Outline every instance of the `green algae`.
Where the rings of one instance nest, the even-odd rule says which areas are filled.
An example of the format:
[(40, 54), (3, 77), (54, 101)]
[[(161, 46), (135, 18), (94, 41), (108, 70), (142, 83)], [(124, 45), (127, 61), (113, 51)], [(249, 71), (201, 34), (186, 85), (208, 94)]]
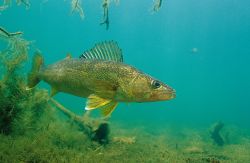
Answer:
[(28, 101), (30, 94), (25, 91), (25, 81), (23, 76), (17, 75), (20, 73), (20, 69), (27, 58), (28, 54), (28, 42), (18, 37), (8, 37), (3, 40), (7, 42), (7, 48), (1, 51), (0, 52), (0, 60), (2, 67), (3, 65), (2, 71), (4, 72), (2, 78), (0, 82), (0, 107), (1, 105), (0, 114), (0, 129), (1, 133), (8, 134), (12, 133), (14, 121), (18, 119), (22, 114), (23, 109), (21, 105), (25, 105), (26, 101)]
[[(171, 144), (173, 135), (169, 133), (165, 135), (153, 135), (145, 132), (145, 130), (138, 127), (137, 131), (127, 128), (121, 132), (119, 128), (112, 128), (113, 134), (124, 133), (127, 135), (136, 136), (136, 140), (133, 144), (122, 142), (112, 141), (107, 145), (103, 146), (97, 143), (90, 141), (87, 136), (80, 131), (78, 127), (65, 121), (59, 121), (51, 123), (47, 128), (25, 137), (21, 136), (13, 137), (1, 135), (0, 149), (1, 147), (0, 158), (1, 162), (72, 162), (176, 162), (181, 163), (190, 162), (194, 163), (221, 162), (248, 162), (250, 158), (248, 153), (249, 151), (250, 143), (248, 138), (242, 138), (241, 143), (226, 145), (222, 148), (219, 148), (201, 140), (195, 144), (191, 143), (187, 140), (179, 140), (179, 148), (177, 148)], [(197, 136), (197, 131), (193, 134)], [(202, 146), (198, 146), (201, 142)]]

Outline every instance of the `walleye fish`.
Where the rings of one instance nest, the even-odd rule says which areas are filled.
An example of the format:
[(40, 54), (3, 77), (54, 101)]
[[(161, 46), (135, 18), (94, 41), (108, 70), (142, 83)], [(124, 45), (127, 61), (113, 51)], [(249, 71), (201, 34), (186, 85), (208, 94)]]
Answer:
[(51, 87), (51, 96), (53, 96), (59, 92), (63, 92), (86, 98), (87, 100), (85, 109), (88, 110), (99, 108), (104, 116), (109, 116), (117, 106), (119, 102), (144, 102), (168, 100), (175, 98), (175, 90), (158, 80), (129, 65), (123, 63), (123, 57), (122, 52), (117, 43), (113, 41), (97, 43), (92, 49), (85, 52), (80, 56), (80, 59), (74, 59), (69, 56), (59, 62), (49, 65), (46, 67), (42, 66), (44, 61), (42, 56), (38, 53), (34, 55), (32, 69), (28, 76), (28, 88), (30, 89), (34, 87), (42, 80), (48, 83)]

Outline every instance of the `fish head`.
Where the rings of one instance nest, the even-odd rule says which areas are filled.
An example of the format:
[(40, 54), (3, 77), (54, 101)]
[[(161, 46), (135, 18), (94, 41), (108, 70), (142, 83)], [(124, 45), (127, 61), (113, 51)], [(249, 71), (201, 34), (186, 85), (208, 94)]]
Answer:
[(169, 100), (175, 98), (176, 94), (175, 95), (175, 90), (170, 87), (162, 82), (146, 74), (142, 73), (140, 73), (133, 81), (130, 85), (131, 86), (130, 88), (136, 102), (145, 102), (160, 101)]

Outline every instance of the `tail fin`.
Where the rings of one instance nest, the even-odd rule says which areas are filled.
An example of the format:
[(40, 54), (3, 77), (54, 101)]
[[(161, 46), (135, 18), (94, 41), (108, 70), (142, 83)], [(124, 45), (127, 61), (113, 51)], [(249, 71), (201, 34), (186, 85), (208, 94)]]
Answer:
[(37, 51), (33, 58), (32, 67), (32, 68), (29, 74), (28, 75), (28, 86), (27, 86), (28, 88), (26, 89), (31, 89), (37, 85), (40, 81), (39, 77), (38, 76), (39, 71), (41, 67), (42, 64), (43, 66), (43, 59), (42, 55), (38, 52)]

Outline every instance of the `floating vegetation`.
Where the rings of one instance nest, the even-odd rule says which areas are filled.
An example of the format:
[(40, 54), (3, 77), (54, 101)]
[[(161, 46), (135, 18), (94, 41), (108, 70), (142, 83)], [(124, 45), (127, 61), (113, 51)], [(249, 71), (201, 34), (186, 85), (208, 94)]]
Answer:
[(109, 7), (111, 2), (113, 2), (117, 5), (118, 5), (120, 1), (118, 0), (112, 0), (114, 1), (110, 0), (103, 0), (102, 6), (103, 8), (103, 19), (101, 23), (100, 24), (100, 25), (104, 25), (106, 26), (106, 30), (110, 29), (109, 28), (109, 24), (110, 22), (109, 19)]
[(17, 5), (23, 5), (21, 4), (25, 5), (26, 9), (30, 8), (30, 4), (29, 0), (16, 0)]
[(84, 15), (83, 8), (81, 6), (81, 0), (72, 0), (71, 3), (71, 10), (72, 14), (74, 12), (76, 12), (80, 15), (81, 19), (84, 19)]
[(154, 12), (158, 12), (162, 5), (162, 0), (154, 0), (153, 6), (153, 10)]
[[(4, 0), (2, 5), (0, 5), (0, 12), (4, 11), (5, 10), (10, 7), (11, 7), (12, 3), (12, 0)], [(22, 5), (23, 4), (26, 8), (27, 9), (31, 8), (30, 7), (30, 1), (28, 0), (16, 0), (16, 4), (18, 5)]]
[[(115, 3), (117, 6), (120, 2), (120, 0), (102, 0), (103, 16), (102, 20), (100, 24), (100, 25), (104, 25), (106, 26), (106, 30), (108, 30), (110, 25), (109, 12), (109, 7), (111, 3)], [(71, 10), (71, 14), (75, 13), (79, 14), (79, 15), (82, 20), (85, 18), (85, 14), (82, 5), (82, 0), (70, 0)], [(12, 0), (4, 0), (4, 2), (1, 6), (0, 4), (0, 13), (10, 7), (12, 3)], [(153, 7), (152, 11), (156, 12), (160, 9), (162, 4), (162, 0), (154, 0)], [(28, 0), (16, 0), (16, 4), (19, 5), (23, 4), (28, 10), (30, 7), (30, 1)], [(43, 0), (41, 3), (41, 5), (48, 2), (48, 0)]]
[(109, 5), (110, 1), (108, 0), (103, 0), (103, 5), (102, 3), (103, 11), (103, 21), (99, 24), (102, 25), (106, 25), (106, 30), (110, 29), (109, 28)]

